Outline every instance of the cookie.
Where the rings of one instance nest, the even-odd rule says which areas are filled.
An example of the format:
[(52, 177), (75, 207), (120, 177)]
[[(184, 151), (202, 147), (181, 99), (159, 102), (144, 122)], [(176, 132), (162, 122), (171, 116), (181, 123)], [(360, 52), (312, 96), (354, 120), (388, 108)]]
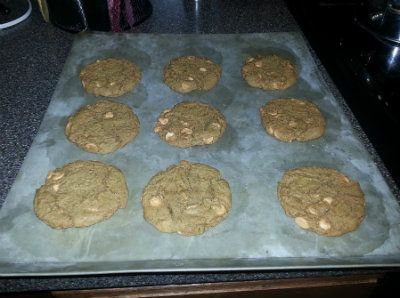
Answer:
[(108, 59), (97, 60), (97, 61), (84, 67), (80, 73), (80, 80), (81, 78), (83, 88), (88, 92), (94, 94), (95, 96), (114, 97), (120, 96), (132, 90), (139, 82), (141, 78), (141, 73), (139, 68), (133, 63), (125, 59), (108, 58)]
[(302, 141), (307, 141), (316, 139), (322, 136), (325, 130), (325, 119), (316, 105), (306, 100), (292, 99), (276, 99), (269, 102), (264, 106), (260, 108), (260, 113), (262, 124), (267, 133), (281, 141), (288, 142), (292, 142), (293, 140)]
[(225, 130), (226, 126), (225, 118), (221, 112), (209, 105), (197, 102), (183, 102), (176, 105), (171, 109), (167, 109), (162, 112), (159, 117), (153, 132), (158, 134), (161, 139), (166, 141), (170, 145), (182, 148), (185, 148), (198, 145), (206, 145), (214, 143), (221, 137)]
[(195, 163), (191, 163), (187, 161), (181, 161), (179, 164), (170, 166), (164, 171), (157, 173), (149, 182), (145, 188), (141, 198), (145, 220), (151, 224), (161, 232), (172, 233), (177, 233), (188, 236), (201, 234), (220, 223), (227, 215), (231, 207), (231, 194), (228, 182), (222, 178), (218, 170), (205, 164)]
[(70, 141), (87, 152), (104, 154), (113, 152), (124, 146), (131, 141), (138, 135), (140, 126), (138, 118), (128, 105), (105, 100), (98, 100), (95, 104), (82, 107), (79, 111), (69, 118), (65, 130), (65, 134)]
[(287, 59), (276, 55), (268, 55), (266, 56), (258, 56), (250, 58), (245, 62), (241, 70), (243, 78), (245, 79), (250, 86), (267, 90), (285, 90), (297, 82), (297, 73), (295, 65)]
[(96, 161), (78, 161), (68, 164), (49, 172), (45, 182), (36, 192), (34, 200), (34, 211), (37, 217), (52, 228), (60, 229), (86, 227), (95, 224), (111, 217), (118, 209), (126, 206), (128, 195), (128, 191), (124, 176), (120, 170), (113, 166)]
[(182, 56), (177, 58), (172, 59), (169, 64), (164, 67), (164, 82), (174, 91), (182, 93), (187, 93), (195, 90), (206, 91), (212, 89), (218, 82), (221, 76), (221, 70), (220, 66), (205, 57), (189, 56)]
[(285, 173), (282, 179), (278, 184), (278, 196), (282, 206), (286, 214), (294, 219), (296, 224), (304, 229), (308, 229), (320, 235), (329, 236), (340, 236), (356, 229), (363, 220), (365, 211), (365, 204), (364, 195), (358, 182), (350, 180), (347, 176), (336, 170), (328, 168), (312, 167), (305, 167), (290, 170)]

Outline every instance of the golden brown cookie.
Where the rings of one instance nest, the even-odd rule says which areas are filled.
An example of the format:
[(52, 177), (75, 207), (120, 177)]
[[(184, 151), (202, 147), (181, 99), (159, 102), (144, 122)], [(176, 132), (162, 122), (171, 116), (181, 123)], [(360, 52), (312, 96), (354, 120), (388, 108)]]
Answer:
[(70, 141), (84, 150), (93, 153), (99, 153), (104, 154), (113, 152), (124, 146), (135, 138), (139, 132), (139, 122), (138, 118), (128, 105), (106, 100), (98, 100), (95, 104), (82, 107), (79, 111), (69, 118), (65, 130), (65, 134)]
[(36, 192), (34, 203), (34, 210), (37, 217), (48, 225), (53, 228), (60, 229), (75, 227), (86, 227), (94, 224), (109, 218), (120, 208), (124, 208), (126, 204), (128, 196), (128, 191), (124, 176), (120, 170), (113, 166), (96, 161), (77, 161), (65, 165), (61, 168), (57, 168), (49, 173), (44, 184)]
[(209, 105), (197, 102), (183, 102), (176, 105), (171, 109), (167, 109), (162, 112), (159, 117), (154, 130), (159, 136), (162, 139), (173, 146), (184, 148), (199, 145), (205, 145), (214, 143), (221, 137), (225, 130), (226, 126), (225, 118), (221, 112)]
[(328, 168), (312, 167), (305, 167), (290, 170), (285, 173), (282, 179), (278, 184), (278, 196), (285, 213), (289, 216), (295, 219), (295, 223), (304, 229), (308, 229), (318, 234), (326, 236), (340, 236), (356, 229), (364, 219), (365, 205), (364, 195), (358, 182), (350, 180), (347, 176), (336, 170)]
[(268, 55), (266, 56), (257, 56), (247, 59), (242, 68), (242, 76), (250, 86), (267, 90), (283, 90), (288, 88), (297, 82), (297, 73), (295, 65), (287, 59), (276, 55)]
[(205, 164), (195, 163), (190, 163), (182, 160), (179, 164), (171, 166), (153, 176), (145, 188), (141, 198), (144, 211), (144, 218), (161, 232), (174, 233), (174, 232), (188, 236), (201, 234), (210, 228), (220, 223), (227, 215), (231, 207), (231, 195), (229, 184), (221, 176), (218, 170)]
[(302, 141), (307, 141), (316, 139), (322, 136), (325, 130), (325, 120), (323, 116), (316, 105), (306, 100), (292, 99), (276, 99), (269, 102), (264, 106), (260, 108), (260, 114), (263, 126), (268, 134), (281, 141), (288, 142), (292, 142), (293, 140)]
[(84, 90), (97, 96), (114, 97), (120, 96), (132, 90), (139, 82), (141, 78), (141, 73), (139, 68), (133, 63), (125, 59), (108, 58), (108, 59), (97, 60), (97, 61), (84, 67), (80, 73), (80, 77)]
[(221, 67), (207, 58), (195, 56), (182, 56), (172, 59), (164, 69), (164, 82), (174, 91), (182, 93), (187, 93), (196, 90), (204, 91), (212, 89), (218, 82), (221, 76)]

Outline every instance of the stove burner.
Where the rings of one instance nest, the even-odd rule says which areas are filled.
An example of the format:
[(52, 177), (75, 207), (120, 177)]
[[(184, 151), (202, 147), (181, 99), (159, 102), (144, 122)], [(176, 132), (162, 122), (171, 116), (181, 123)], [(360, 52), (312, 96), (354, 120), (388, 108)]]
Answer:
[(400, 128), (400, 7), (400, 1), (390, 1), (389, 5), (381, 13), (373, 12), (362, 0), (333, 0), (329, 1), (315, 0), (303, 1), (287, 0), (288, 6), (321, 61), (338, 88), (381, 158), (397, 183), (400, 185), (400, 146), (397, 141), (397, 133)]
[(13, 26), (27, 19), (31, 13), (32, 9), (31, 4), (29, 0), (0, 0), (0, 30)]
[(385, 11), (374, 14), (367, 16), (363, 22), (361, 19), (360, 25), (371, 34), (375, 36), (376, 38), (394, 43), (400, 44), (400, 0), (392, 0), (387, 3)]

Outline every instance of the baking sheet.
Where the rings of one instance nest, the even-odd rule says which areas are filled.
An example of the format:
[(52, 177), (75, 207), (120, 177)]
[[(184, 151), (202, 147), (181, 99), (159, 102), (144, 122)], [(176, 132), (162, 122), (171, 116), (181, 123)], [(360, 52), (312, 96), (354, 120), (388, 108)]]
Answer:
[[(92, 33), (77, 35), (45, 117), (15, 181), (0, 212), (0, 275), (56, 275), (151, 271), (227, 270), (391, 266), (400, 265), (400, 213), (398, 203), (341, 108), (322, 80), (304, 41), (299, 33), (280, 33), (221, 35), (165, 35)], [(208, 164), (219, 169), (231, 186), (233, 206), (229, 216), (220, 224), (200, 236), (192, 237), (161, 233), (143, 219), (140, 196), (149, 179), (157, 172), (183, 159)], [(130, 59), (139, 65), (142, 71), (142, 80), (136, 90), (114, 100), (128, 104), (138, 116), (141, 124), (139, 136), (131, 143), (112, 154), (100, 155), (84, 152), (67, 141), (63, 132), (67, 118), (85, 104), (95, 103), (96, 98), (84, 92), (79, 81), (79, 69), (98, 58), (121, 57)], [(118, 166), (126, 176), (129, 189), (128, 207), (117, 212), (111, 219), (87, 228), (60, 230), (53, 230), (34, 216), (33, 201), (35, 190), (43, 184), (48, 171), (79, 159), (99, 160)], [(297, 227), (293, 220), (286, 216), (277, 198), (276, 187), (285, 170), (301, 166), (323, 166), (338, 169), (359, 182), (365, 194), (366, 204), (366, 217), (358, 229), (341, 237), (323, 237)], [(229, 124), (221, 140), (210, 146), (181, 149), (169, 146), (153, 133), (154, 124), (160, 112), (184, 100), (197, 101), (211, 104), (221, 110)], [(322, 138), (310, 142), (289, 144), (277, 141), (266, 134), (259, 118), (259, 107), (272, 99), (289, 97), (306, 98), (317, 104), (327, 119), (327, 130)], [(186, 54), (207, 56), (222, 66), (223, 73), (219, 84), (209, 92), (195, 92), (183, 95), (173, 92), (162, 81), (162, 69), (172, 58)], [(241, 77), (240, 71), (243, 61), (252, 54), (275, 53), (286, 56), (297, 64), (300, 78), (296, 85), (284, 91), (265, 91), (249, 87)]]

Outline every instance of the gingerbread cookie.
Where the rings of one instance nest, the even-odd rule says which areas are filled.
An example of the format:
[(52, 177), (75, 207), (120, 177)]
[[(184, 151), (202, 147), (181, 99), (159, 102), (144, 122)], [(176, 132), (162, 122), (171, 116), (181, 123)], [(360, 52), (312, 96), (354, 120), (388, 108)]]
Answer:
[(308, 229), (318, 234), (326, 236), (340, 236), (354, 230), (359, 226), (363, 219), (365, 214), (365, 204), (364, 195), (358, 182), (353, 181), (339, 171), (330, 168), (310, 167), (304, 167), (290, 170), (285, 173), (282, 179), (278, 184), (278, 196), (285, 213), (289, 216), (295, 219), (295, 223), (304, 229)]
[(204, 57), (190, 56), (182, 56), (177, 58), (172, 59), (169, 64), (164, 67), (164, 82), (174, 91), (182, 93), (187, 93), (195, 90), (206, 91), (212, 89), (218, 82), (221, 76), (221, 67), (209, 59)]
[(95, 96), (116, 97), (120, 96), (132, 90), (139, 82), (141, 78), (141, 73), (139, 68), (133, 63), (125, 59), (108, 58), (108, 59), (97, 60), (97, 61), (84, 67), (80, 73), (80, 80), (81, 78), (83, 88), (88, 92), (94, 94)]
[(307, 141), (316, 139), (322, 136), (325, 130), (325, 119), (316, 105), (306, 100), (292, 99), (276, 99), (269, 102), (264, 106), (260, 108), (260, 114), (263, 126), (268, 134), (281, 141), (287, 142), (291, 142), (295, 140), (300, 141)]
[(297, 82), (297, 73), (295, 65), (287, 59), (276, 55), (268, 55), (266, 56), (258, 56), (250, 58), (245, 62), (242, 68), (242, 76), (250, 86), (267, 90), (283, 90), (288, 88)]
[(139, 120), (130, 107), (124, 104), (106, 100), (98, 100), (95, 104), (82, 107), (79, 111), (69, 118), (65, 130), (65, 134), (70, 141), (84, 150), (93, 153), (99, 153), (104, 154), (113, 152), (124, 146), (135, 138), (139, 132)]
[(51, 227), (58, 229), (85, 227), (89, 226), (109, 218), (120, 208), (124, 208), (126, 204), (128, 196), (128, 191), (124, 176), (120, 170), (113, 166), (97, 161), (76, 161), (54, 170), (49, 173), (44, 184), (36, 192), (34, 203), (34, 210), (37, 217)]
[(170, 145), (183, 148), (199, 145), (205, 145), (214, 143), (221, 137), (225, 130), (226, 126), (225, 118), (221, 112), (209, 105), (197, 102), (183, 102), (176, 105), (171, 109), (164, 110), (160, 115), (154, 129), (161, 139), (165, 140)]
[(162, 232), (173, 233), (177, 233), (188, 236), (201, 234), (210, 228), (220, 223), (227, 215), (231, 207), (231, 195), (229, 184), (221, 176), (218, 170), (214, 168), (204, 164), (181, 161), (179, 164), (171, 166), (153, 176), (145, 188), (141, 198), (144, 211), (144, 218), (157, 229)]

